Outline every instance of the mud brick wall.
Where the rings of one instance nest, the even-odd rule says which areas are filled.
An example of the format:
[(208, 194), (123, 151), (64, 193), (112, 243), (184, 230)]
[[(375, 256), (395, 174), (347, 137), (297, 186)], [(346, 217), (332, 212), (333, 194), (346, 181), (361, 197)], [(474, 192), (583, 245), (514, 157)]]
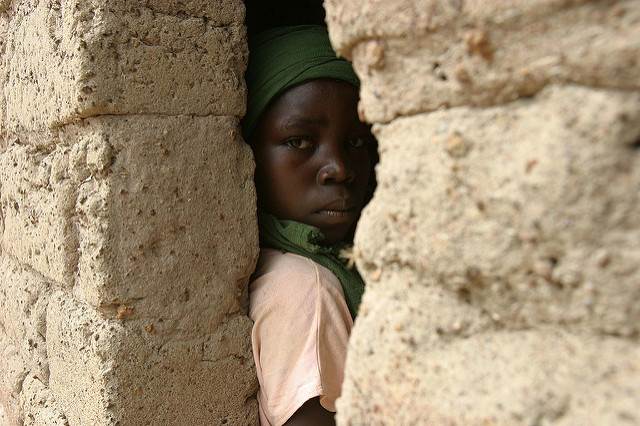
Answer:
[(377, 191), (358, 226), (355, 251), (368, 286), (350, 344), (343, 395), (338, 404), (338, 424), (529, 425), (640, 424), (640, 213), (640, 1), (539, 0), (529, 1), (447, 0), (350, 1), (326, 0), (327, 18), (333, 43), (342, 55), (352, 58), (362, 82), (361, 116), (372, 122), (380, 144)]
[[(339, 402), (338, 424), (401, 424), (508, 425), (639, 424), (640, 366), (640, 141), (640, 3), (633, 0), (546, 0), (520, 1), (451, 0), (325, 0), (332, 41), (340, 53), (352, 59), (362, 80), (361, 116), (372, 123), (380, 142), (379, 187), (358, 228), (355, 256), (369, 286), (352, 337), (343, 396)], [(246, 284), (258, 254), (251, 154), (239, 137), (238, 121), (245, 109), (243, 73), (247, 60), (243, 4), (238, 0), (0, 0), (0, 424), (17, 425), (255, 424), (257, 411), (246, 307)]]
[(34, 425), (255, 424), (257, 411), (254, 395), (257, 387), (250, 349), (250, 321), (246, 316), (246, 285), (258, 255), (252, 156), (239, 135), (238, 122), (245, 109), (244, 71), (247, 59), (243, 3), (238, 0), (5, 0), (0, 2), (0, 254), (0, 403), (4, 423)]

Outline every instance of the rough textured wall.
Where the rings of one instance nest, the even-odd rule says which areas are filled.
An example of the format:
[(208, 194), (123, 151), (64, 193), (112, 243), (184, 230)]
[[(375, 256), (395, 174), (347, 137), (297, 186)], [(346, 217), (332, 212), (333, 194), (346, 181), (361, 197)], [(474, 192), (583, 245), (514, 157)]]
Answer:
[(368, 286), (352, 337), (343, 395), (338, 404), (339, 424), (530, 425), (640, 424), (640, 228), (640, 1), (539, 0), (531, 1), (444, 0), (352, 1), (327, 0), (325, 4), (333, 43), (343, 55), (351, 57), (362, 80), (361, 114), (375, 125), (381, 153), (376, 196), (365, 211), (356, 236), (356, 254)]
[(3, 86), (0, 101), (0, 399), (6, 424), (72, 425), (155, 424), (249, 424), (256, 423), (255, 378), (250, 347), (250, 322), (246, 315), (246, 284), (258, 253), (251, 153), (239, 137), (238, 120), (245, 110), (244, 72), (247, 57), (244, 24), (244, 6), (240, 0), (134, 0), (4, 0), (0, 2), (0, 78)]

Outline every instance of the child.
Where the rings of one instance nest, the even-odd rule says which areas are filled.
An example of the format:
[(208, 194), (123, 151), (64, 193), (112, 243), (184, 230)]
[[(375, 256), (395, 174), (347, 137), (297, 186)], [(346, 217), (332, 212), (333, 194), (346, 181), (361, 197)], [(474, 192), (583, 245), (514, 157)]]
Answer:
[(370, 194), (375, 143), (367, 125), (359, 121), (357, 112), (358, 80), (348, 62), (337, 58), (330, 45), (326, 30), (318, 25), (277, 28), (258, 35), (251, 45), (251, 56), (247, 76), (249, 96), (247, 114), (243, 122), (243, 131), (254, 152), (256, 164), (255, 178), (258, 195), (261, 253), (257, 268), (250, 286), (250, 315), (253, 321), (252, 344), (260, 387), (258, 396), (261, 425), (304, 424), (334, 424), (335, 400), (340, 394), (348, 338), (364, 287), (356, 270), (348, 268), (339, 253), (351, 239), (359, 215)]

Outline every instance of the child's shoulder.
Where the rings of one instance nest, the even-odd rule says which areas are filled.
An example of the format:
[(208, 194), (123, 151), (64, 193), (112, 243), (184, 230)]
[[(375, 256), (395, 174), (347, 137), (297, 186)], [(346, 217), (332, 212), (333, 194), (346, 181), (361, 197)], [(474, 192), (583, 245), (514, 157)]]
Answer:
[(281, 326), (288, 328), (292, 322), (313, 324), (325, 317), (325, 321), (341, 321), (347, 324), (351, 319), (340, 282), (330, 270), (308, 258), (294, 254), (271, 249), (261, 249), (260, 259), (249, 288), (249, 314), (254, 323), (255, 331), (264, 328), (275, 329)]
[(280, 250), (268, 248), (261, 248), (258, 262), (254, 276), (262, 275), (266, 273), (278, 272), (282, 272), (293, 269), (296, 270), (310, 270), (314, 269), (314, 262), (308, 258), (288, 252), (284, 252)]
[(342, 290), (340, 284), (336, 276), (329, 270), (308, 258), (295, 254), (267, 248), (262, 248), (260, 254), (258, 264), (252, 279), (252, 289), (259, 287), (280, 293), (295, 293), (312, 291), (318, 287)]

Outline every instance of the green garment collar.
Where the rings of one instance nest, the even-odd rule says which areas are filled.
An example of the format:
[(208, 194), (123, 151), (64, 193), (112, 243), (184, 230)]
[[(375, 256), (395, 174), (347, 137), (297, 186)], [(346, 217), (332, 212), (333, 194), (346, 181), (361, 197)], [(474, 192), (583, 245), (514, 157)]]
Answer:
[(344, 59), (338, 57), (332, 48), (326, 28), (316, 25), (278, 27), (261, 33), (250, 40), (249, 47), (250, 51), (249, 64), (245, 76), (248, 92), (247, 111), (242, 123), (244, 139), (248, 140), (258, 123), (259, 119), (270, 103), (287, 89), (310, 80), (326, 78), (343, 81), (359, 87), (359, 81), (350, 63)]
[(352, 316), (355, 320), (365, 287), (364, 283), (355, 267), (348, 267), (345, 260), (340, 257), (340, 252), (346, 248), (347, 244), (338, 244), (330, 246), (321, 245), (324, 237), (319, 229), (302, 223), (288, 220), (280, 220), (269, 214), (259, 211), (260, 240), (261, 246), (272, 248), (300, 255), (308, 258), (330, 270), (337, 277), (341, 284), (347, 305)]

